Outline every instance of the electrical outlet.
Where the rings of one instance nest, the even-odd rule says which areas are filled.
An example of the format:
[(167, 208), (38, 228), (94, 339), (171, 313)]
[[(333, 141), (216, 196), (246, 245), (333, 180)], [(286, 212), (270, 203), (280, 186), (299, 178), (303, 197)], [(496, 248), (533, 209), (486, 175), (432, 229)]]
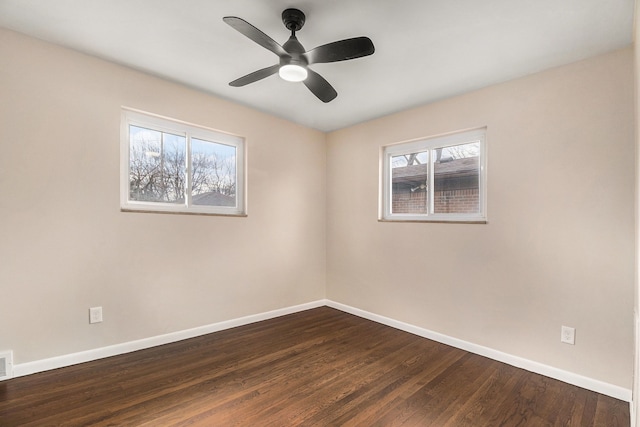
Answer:
[(93, 307), (89, 309), (89, 322), (90, 324), (99, 323), (103, 321), (102, 307)]
[(575, 345), (575, 328), (566, 326), (562, 326), (561, 331), (561, 342), (573, 345)]

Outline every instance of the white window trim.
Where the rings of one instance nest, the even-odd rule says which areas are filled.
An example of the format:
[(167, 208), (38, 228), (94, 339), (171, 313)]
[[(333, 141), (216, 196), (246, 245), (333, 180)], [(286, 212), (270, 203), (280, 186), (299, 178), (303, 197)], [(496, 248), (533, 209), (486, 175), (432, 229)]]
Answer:
[[(486, 171), (487, 157), (486, 128), (481, 128), (399, 143), (382, 147), (381, 152), (381, 167), (380, 206), (379, 221), (434, 222), (481, 223), (486, 223), (486, 196), (487, 176)], [(408, 214), (392, 213), (392, 185), (391, 158), (397, 155), (462, 144), (480, 140), (479, 203), (479, 213), (473, 214), (466, 213), (462, 214), (450, 213), (442, 214)], [(430, 185), (429, 193), (430, 213), (433, 209), (432, 184)], [(429, 168), (430, 172), (429, 182), (433, 183), (433, 168)]]
[[(134, 212), (173, 213), (211, 215), (246, 216), (246, 177), (245, 173), (246, 155), (245, 141), (242, 137), (166, 117), (129, 108), (123, 107), (121, 123), (120, 170), (120, 207), (122, 211)], [(179, 205), (167, 203), (129, 200), (129, 167), (130, 163), (129, 130), (130, 125), (138, 126), (187, 137), (187, 148), (186, 152), (187, 162), (187, 174), (190, 174), (191, 152), (190, 147), (192, 138), (200, 139), (236, 147), (236, 207), (192, 205), (190, 190), (185, 196), (185, 204)]]

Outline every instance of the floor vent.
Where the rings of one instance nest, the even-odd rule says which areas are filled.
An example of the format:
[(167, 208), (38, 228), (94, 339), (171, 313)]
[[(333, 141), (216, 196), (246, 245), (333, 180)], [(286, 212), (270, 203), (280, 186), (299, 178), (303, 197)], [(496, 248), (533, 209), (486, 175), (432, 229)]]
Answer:
[(0, 352), (0, 381), (10, 379), (12, 376), (12, 369), (13, 365), (12, 358), (12, 351), (7, 351), (5, 352)]

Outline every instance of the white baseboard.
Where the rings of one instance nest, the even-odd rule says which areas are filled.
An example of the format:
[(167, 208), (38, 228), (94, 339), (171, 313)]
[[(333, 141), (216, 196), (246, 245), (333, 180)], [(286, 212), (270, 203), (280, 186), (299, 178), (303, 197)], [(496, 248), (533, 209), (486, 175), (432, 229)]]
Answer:
[(244, 325), (274, 318), (327, 305), (326, 299), (317, 301), (239, 318), (167, 334), (109, 346), (21, 364), (13, 364), (13, 378), (73, 365), (153, 347), (183, 340)]
[(398, 329), (482, 356), (555, 379), (589, 390), (619, 399), (627, 402), (631, 401), (632, 394), (631, 390), (563, 370), (486, 347), (465, 341), (412, 325), (339, 303), (328, 300), (326, 305), (333, 308)]
[(21, 364), (13, 364), (13, 377), (17, 377), (127, 353), (203, 335), (323, 306), (327, 306), (370, 320), (454, 347), (520, 368), (606, 395), (631, 403), (632, 394), (631, 390), (539, 363), (445, 335), (346, 305), (326, 299), (243, 317), (190, 329), (148, 338), (85, 351)]

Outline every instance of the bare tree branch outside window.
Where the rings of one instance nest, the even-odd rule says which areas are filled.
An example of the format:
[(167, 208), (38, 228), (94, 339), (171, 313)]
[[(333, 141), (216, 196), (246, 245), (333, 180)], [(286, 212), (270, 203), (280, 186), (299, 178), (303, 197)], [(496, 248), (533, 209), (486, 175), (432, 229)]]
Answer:
[[(187, 173), (187, 142), (186, 137), (130, 125), (129, 192), (130, 200), (184, 204), (189, 185)], [(195, 204), (234, 206), (236, 193), (236, 147), (193, 138), (191, 142), (190, 189)], [(196, 202), (197, 196), (200, 202)]]

